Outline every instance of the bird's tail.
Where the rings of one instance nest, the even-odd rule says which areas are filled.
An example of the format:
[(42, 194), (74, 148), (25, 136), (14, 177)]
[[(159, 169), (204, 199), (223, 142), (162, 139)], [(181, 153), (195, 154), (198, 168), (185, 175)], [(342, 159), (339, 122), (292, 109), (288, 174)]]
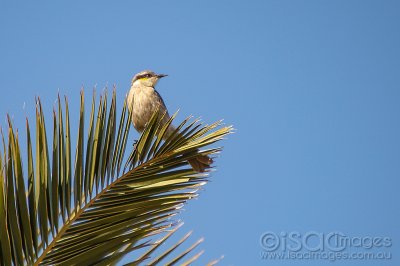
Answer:
[(213, 162), (213, 161), (209, 156), (203, 155), (199, 155), (194, 158), (188, 160), (189, 163), (196, 172), (201, 173), (205, 172), (206, 169), (210, 168), (210, 166)]
[[(213, 162), (213, 161), (209, 156), (200, 154), (193, 158), (188, 160), (188, 162), (196, 172), (201, 173), (205, 172), (206, 169), (210, 168), (210, 166)], [(164, 136), (164, 140), (169, 138), (170, 135), (174, 133), (175, 129), (175, 127), (171, 124), (167, 130)], [(161, 119), (161, 124), (164, 125), (169, 120), (169, 116), (167, 112), (165, 116), (164, 114)]]

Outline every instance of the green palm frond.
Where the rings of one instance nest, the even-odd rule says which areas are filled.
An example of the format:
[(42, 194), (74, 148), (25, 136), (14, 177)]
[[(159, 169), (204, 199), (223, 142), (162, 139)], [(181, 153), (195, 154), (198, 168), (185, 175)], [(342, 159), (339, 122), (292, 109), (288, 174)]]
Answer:
[[(171, 218), (177, 214), (184, 203), (198, 196), (197, 190), (208, 181), (207, 174), (197, 174), (188, 165), (187, 160), (199, 155), (212, 155), (220, 152), (221, 148), (209, 147), (231, 133), (232, 127), (221, 127), (221, 122), (203, 126), (197, 119), (189, 123), (190, 118), (183, 121), (166, 141), (162, 141), (168, 125), (160, 126), (158, 117), (163, 114), (155, 113), (130, 154), (129, 159), (124, 162), (130, 128), (130, 115), (125, 101), (121, 114), (117, 118), (116, 95), (114, 90), (110, 104), (106, 94), (102, 95), (96, 108), (96, 97), (93, 96), (88, 126), (84, 121), (85, 115), (84, 95), (82, 91), (76, 149), (72, 151), (68, 100), (63, 104), (60, 98), (53, 116), (51, 139), (47, 135), (44, 113), (39, 98), (36, 107), (36, 129), (33, 140), (28, 120), (26, 124), (27, 146), (27, 162), (22, 159), (19, 136), (9, 117), (7, 134), (2, 134), (3, 150), (0, 155), (0, 264), (5, 265), (84, 265), (89, 264), (114, 265), (126, 254), (144, 250), (130, 265), (148, 264), (153, 265), (162, 260), (169, 265), (190, 263), (203, 253), (191, 254), (202, 239), (171, 259), (171, 253), (187, 240), (188, 235), (162, 253), (160, 247), (180, 226)], [(157, 235), (162, 238), (154, 242), (150, 239)]]

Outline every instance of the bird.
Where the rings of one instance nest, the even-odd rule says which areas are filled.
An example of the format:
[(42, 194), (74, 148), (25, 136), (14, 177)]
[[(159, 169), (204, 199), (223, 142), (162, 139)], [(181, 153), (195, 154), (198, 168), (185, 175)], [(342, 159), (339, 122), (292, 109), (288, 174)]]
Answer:
[[(155, 88), (160, 79), (169, 76), (164, 74), (157, 74), (150, 70), (145, 70), (138, 73), (133, 77), (130, 89), (127, 96), (127, 104), (131, 114), (131, 118), (134, 128), (141, 134), (154, 113), (159, 110), (160, 114), (165, 114), (161, 117), (160, 124), (161, 127), (171, 119), (163, 99)], [(188, 162), (194, 170), (199, 173), (204, 173), (214, 161), (208, 156), (199, 154), (198, 156), (188, 160)], [(171, 124), (166, 131), (163, 138), (165, 140), (175, 131), (175, 127)]]

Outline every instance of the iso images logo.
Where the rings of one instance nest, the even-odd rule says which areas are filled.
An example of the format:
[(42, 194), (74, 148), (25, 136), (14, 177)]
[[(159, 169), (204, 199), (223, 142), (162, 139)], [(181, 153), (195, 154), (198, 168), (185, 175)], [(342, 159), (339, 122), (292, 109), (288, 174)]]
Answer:
[(302, 233), (296, 231), (288, 232), (281, 231), (280, 233), (268, 232), (263, 233), (260, 238), (260, 245), (262, 249), (260, 255), (262, 260), (304, 260), (319, 259), (332, 261), (341, 260), (388, 260), (392, 258), (390, 250), (392, 243), (391, 237), (367, 236), (349, 236), (341, 232), (334, 232), (324, 233), (313, 231)]

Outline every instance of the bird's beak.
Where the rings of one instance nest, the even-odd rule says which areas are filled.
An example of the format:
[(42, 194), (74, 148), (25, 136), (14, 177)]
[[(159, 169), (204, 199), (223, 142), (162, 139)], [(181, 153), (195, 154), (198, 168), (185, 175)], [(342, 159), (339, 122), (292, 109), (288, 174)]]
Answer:
[(157, 76), (158, 78), (162, 78), (167, 76), (169, 75), (163, 74), (158, 74)]

